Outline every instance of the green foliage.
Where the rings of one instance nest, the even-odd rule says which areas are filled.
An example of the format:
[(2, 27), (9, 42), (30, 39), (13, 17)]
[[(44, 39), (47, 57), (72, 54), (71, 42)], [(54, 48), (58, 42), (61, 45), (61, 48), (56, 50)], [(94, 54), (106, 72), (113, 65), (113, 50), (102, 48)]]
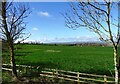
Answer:
[(12, 82), (12, 77), (10, 72), (8, 72), (2, 71), (2, 84), (6, 84)]

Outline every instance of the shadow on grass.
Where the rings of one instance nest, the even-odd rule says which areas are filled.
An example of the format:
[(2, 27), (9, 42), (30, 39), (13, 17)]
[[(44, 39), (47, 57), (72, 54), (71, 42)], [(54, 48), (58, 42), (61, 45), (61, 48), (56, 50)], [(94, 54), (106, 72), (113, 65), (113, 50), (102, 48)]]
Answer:
[(24, 60), (24, 63), (20, 63), (20, 65), (24, 65), (33, 66), (35, 68), (29, 69), (31, 68), (27, 69), (30, 70), (26, 73), (22, 72), (25, 73), (21, 76), (26, 77), (28, 76), (29, 77), (39, 77), (40, 75), (38, 74), (40, 74), (43, 69), (44, 71), (44, 68), (57, 69), (58, 66), (59, 68), (59, 66), (53, 63), (49, 62), (35, 62), (37, 63), (28, 62)]
[(15, 56), (28, 56), (26, 55), (33, 53), (31, 52), (17, 52), (16, 51)]
[(107, 70), (103, 70), (93, 69), (95, 70), (91, 69), (90, 70), (86, 70), (81, 72), (82, 73), (94, 74), (99, 75), (105, 75), (110, 76), (114, 76), (114, 70), (111, 71)]
[[(31, 62), (27, 60), (22, 60), (17, 64), (24, 65), (33, 66), (38, 67), (39, 65), (39, 68), (43, 70), (44, 68), (57, 69), (62, 70), (60, 68), (62, 67), (60, 65), (53, 62), (41, 62), (43, 61), (35, 62)], [(108, 71), (110, 70), (98, 69), (97, 69), (93, 68), (95, 69), (91, 69), (81, 70), (78, 72), (82, 73), (86, 73), (90, 74), (103, 75), (114, 76), (114, 70)], [(75, 71), (73, 70), (66, 70), (69, 71)], [(68, 64), (68, 66), (69, 66), (69, 65)], [(63, 70), (64, 70), (64, 69), (63, 68)]]
[(38, 67), (39, 66), (41, 68), (55, 68), (53, 69), (59, 68), (59, 65), (56, 64), (51, 62), (30, 62), (26, 60), (21, 60), (23, 61), (18, 63), (18, 64), (23, 65), (34, 66)]

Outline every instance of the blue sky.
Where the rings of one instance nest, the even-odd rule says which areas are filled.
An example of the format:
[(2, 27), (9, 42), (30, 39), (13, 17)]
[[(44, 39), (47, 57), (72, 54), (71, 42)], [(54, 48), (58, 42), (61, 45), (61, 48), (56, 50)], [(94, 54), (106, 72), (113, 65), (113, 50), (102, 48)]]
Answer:
[(70, 29), (69, 28), (65, 26), (65, 19), (62, 15), (61, 13), (64, 13), (70, 9), (69, 5), (66, 1), (66, 3), (60, 2), (30, 2), (29, 5), (32, 12), (26, 20), (28, 23), (26, 28), (26, 32), (30, 32), (31, 34), (30, 38), (27, 39), (26, 42), (29, 41), (36, 41), (48, 43), (53, 42), (66, 42), (83, 41), (95, 41), (98, 39), (95, 39), (96, 37), (94, 33), (90, 32), (87, 30), (83, 28), (77, 29), (76, 30)]
[(31, 34), (30, 38), (29, 38), (24, 42), (31, 41), (37, 41), (46, 43), (57, 42), (71, 42), (78, 41), (76, 42), (89, 41), (98, 41), (97, 35), (95, 33), (91, 32), (88, 30), (84, 28), (80, 28), (75, 30), (71, 29), (69, 29), (69, 28), (65, 26), (65, 18), (60, 14), (63, 13), (64, 13), (70, 9), (69, 4), (68, 2), (44, 2), (46, 3), (42, 2), (29, 2), (29, 5), (32, 12), (26, 20), (28, 23), (26, 28), (26, 32), (30, 32)]

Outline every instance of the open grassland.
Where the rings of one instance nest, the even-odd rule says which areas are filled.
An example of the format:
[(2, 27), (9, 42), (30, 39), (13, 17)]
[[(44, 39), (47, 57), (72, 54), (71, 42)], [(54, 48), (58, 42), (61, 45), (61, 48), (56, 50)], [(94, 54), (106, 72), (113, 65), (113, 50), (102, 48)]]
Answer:
[(108, 47), (94, 46), (82, 46), (84, 47), (78, 46), (69, 46), (57, 45), (59, 46), (51, 45), (41, 45), (23, 44), (19, 44), (21, 45), (17, 45), (19, 49), (17, 49), (16, 54), (16, 60), (17, 64), (33, 65), (40, 66), (42, 67), (40, 68), (52, 68), (65, 70), (72, 71), (77, 71), (86, 73), (101, 74), (111, 75), (114, 74), (114, 70), (113, 55), (113, 51), (112, 47)]

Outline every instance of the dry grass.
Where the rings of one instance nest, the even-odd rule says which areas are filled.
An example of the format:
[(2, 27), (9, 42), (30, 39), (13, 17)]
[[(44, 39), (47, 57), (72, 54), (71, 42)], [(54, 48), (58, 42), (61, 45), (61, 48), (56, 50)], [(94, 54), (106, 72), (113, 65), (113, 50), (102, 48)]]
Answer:
[(47, 50), (44, 52), (60, 52), (62, 51), (56, 50)]

